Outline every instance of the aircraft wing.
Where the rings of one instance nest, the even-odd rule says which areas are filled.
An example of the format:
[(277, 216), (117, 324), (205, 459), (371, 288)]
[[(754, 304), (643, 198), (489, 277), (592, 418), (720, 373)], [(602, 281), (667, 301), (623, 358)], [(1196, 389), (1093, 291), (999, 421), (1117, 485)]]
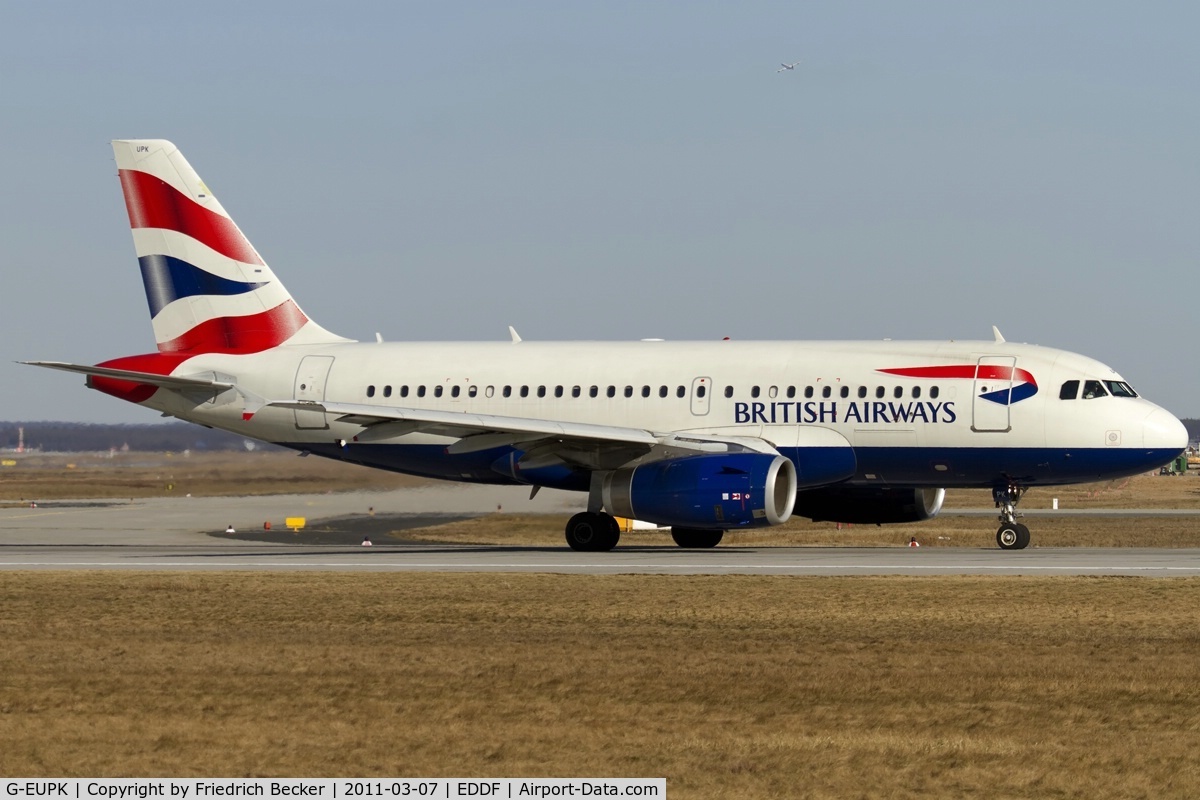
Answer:
[(353, 439), (359, 443), (385, 440), (417, 432), (458, 438), (446, 448), (449, 455), (474, 452), (504, 446), (514, 446), (541, 459), (555, 459), (585, 467), (612, 469), (654, 451), (660, 456), (689, 455), (711, 452), (776, 452), (770, 444), (760, 439), (740, 437), (697, 435), (585, 423), (449, 411), (310, 401), (270, 401), (266, 406), (321, 412), (334, 415), (338, 421), (363, 426), (364, 430)]

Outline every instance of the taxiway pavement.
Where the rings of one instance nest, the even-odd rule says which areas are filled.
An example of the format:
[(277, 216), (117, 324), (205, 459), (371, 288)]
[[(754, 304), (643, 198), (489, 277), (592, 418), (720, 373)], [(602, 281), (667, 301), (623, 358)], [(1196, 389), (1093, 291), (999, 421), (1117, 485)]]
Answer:
[(624, 544), (611, 553), (577, 553), (565, 547), (492, 547), (419, 543), (382, 545), (290, 543), (210, 536), (231, 524), (235, 529), (262, 528), (263, 522), (304, 515), (312, 526), (322, 520), (349, 521), (350, 532), (380, 514), (392, 529), (430, 524), (448, 516), (470, 516), (502, 510), (515, 513), (568, 513), (577, 499), (566, 493), (544, 492), (531, 502), (520, 489), (452, 486), (374, 493), (221, 498), (171, 498), (125, 501), (60, 501), (42, 506), (0, 509), (0, 570), (256, 570), (409, 571), (687, 574), (846, 575), (1111, 575), (1173, 577), (1200, 575), (1200, 549), (1076, 548), (1033, 548), (1023, 551), (934, 547), (902, 548), (738, 547), (735, 541), (711, 550), (684, 550), (671, 546)]

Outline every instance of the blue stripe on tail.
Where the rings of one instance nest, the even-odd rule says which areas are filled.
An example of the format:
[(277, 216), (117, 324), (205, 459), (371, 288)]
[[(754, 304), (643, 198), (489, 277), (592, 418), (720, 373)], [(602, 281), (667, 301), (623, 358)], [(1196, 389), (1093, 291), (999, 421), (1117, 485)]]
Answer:
[(234, 281), (214, 275), (180, 259), (164, 255), (151, 255), (138, 258), (152, 319), (166, 306), (179, 298), (203, 295), (231, 296), (249, 292), (267, 284)]

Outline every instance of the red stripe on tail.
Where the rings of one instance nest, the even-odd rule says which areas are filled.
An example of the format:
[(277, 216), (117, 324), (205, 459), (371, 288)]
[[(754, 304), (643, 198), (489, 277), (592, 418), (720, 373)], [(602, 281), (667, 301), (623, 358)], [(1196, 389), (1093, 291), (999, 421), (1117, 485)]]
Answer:
[(134, 170), (120, 170), (119, 174), (132, 228), (157, 228), (171, 230), (190, 236), (214, 250), (243, 263), (265, 265), (257, 253), (231, 220), (201, 206), (169, 184), (148, 173)]
[(290, 298), (273, 309), (247, 316), (215, 318), (199, 324), (179, 337), (159, 344), (159, 351), (163, 353), (212, 353), (247, 354), (260, 352), (277, 346), (288, 340), (307, 323), (308, 319)]

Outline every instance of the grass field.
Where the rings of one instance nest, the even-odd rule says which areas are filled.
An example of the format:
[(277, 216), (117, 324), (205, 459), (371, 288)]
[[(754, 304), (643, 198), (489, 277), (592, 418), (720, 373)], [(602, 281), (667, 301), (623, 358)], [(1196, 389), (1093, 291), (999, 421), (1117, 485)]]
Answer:
[(203, 574), (4, 573), (0, 625), (0, 772), (7, 776), (666, 776), (672, 798), (857, 797), (1193, 797), (1200, 793), (1200, 729), (1198, 579), (810, 578), (372, 574)]
[(316, 457), (300, 457), (298, 453), (273, 450), (243, 453), (233, 452), (200, 453), (30, 454), (9, 457), (13, 465), (0, 467), (0, 503), (69, 498), (134, 498), (193, 495), (198, 496), (256, 495), (362, 490), (383, 491), (426, 483), (421, 479)]
[[(173, 574), (0, 573), (0, 770), (3, 776), (666, 776), (671, 798), (858, 797), (1194, 797), (1200, 794), (1200, 624), (1200, 579), (482, 575), (458, 574)], [(26, 462), (0, 471), (0, 497), (106, 497), (411, 486), (413, 479), (282, 454), (248, 454), (91, 463)], [(769, 531), (729, 534), (724, 545), (889, 546), (916, 536), (926, 545), (995, 547), (991, 518), (947, 515), (921, 525), (844, 528), (798, 520)], [(1200, 546), (1196, 522), (1186, 517), (1118, 518), (1030, 516), (1035, 546)], [(1200, 480), (1145, 476), (1126, 481), (1031, 492), (1022, 508), (1047, 508), (1056, 496), (1062, 508), (1200, 508)], [(493, 514), (402, 535), (433, 540), (562, 546), (562, 518)], [(991, 507), (986, 492), (950, 492), (948, 507)], [(666, 533), (637, 533), (622, 543), (667, 543)]]

